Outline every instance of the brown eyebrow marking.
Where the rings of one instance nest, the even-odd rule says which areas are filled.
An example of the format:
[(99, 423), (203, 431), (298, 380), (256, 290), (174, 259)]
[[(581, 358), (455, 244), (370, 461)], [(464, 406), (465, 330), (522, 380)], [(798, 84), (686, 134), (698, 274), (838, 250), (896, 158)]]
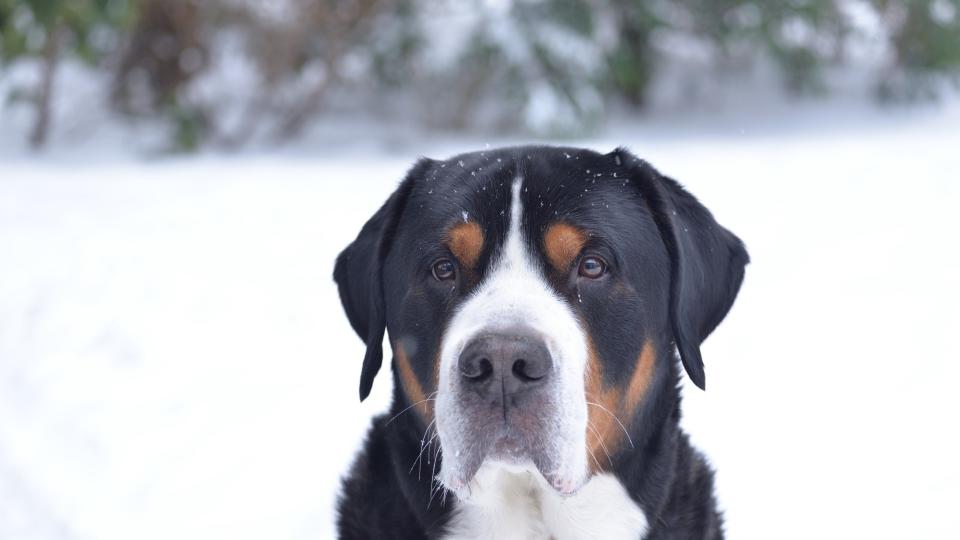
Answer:
[(459, 223), (448, 230), (446, 237), (447, 244), (450, 250), (458, 260), (460, 264), (468, 269), (472, 269), (476, 266), (483, 248), (484, 238), (483, 232), (478, 223), (472, 222)]
[(580, 253), (587, 240), (587, 234), (581, 229), (564, 222), (558, 222), (550, 225), (544, 235), (544, 244), (547, 257), (554, 269), (558, 271), (566, 271), (574, 260)]
[(412, 407), (426, 419), (430, 420), (432, 416), (432, 411), (431, 402), (426, 400), (426, 396), (421, 383), (414, 372), (407, 355), (400, 342), (394, 344), (394, 349), (396, 365), (399, 372), (401, 383), (407, 395), (411, 402)]

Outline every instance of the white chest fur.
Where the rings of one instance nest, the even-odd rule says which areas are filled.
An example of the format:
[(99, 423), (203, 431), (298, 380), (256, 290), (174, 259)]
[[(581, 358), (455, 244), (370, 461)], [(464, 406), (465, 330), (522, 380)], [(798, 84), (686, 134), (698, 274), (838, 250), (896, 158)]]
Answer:
[(532, 470), (486, 464), (471, 483), (471, 495), (467, 500), (459, 501), (449, 526), (447, 539), (564, 540), (598, 539), (613, 540), (625, 539), (636, 540), (642, 538), (647, 528), (647, 519), (641, 508), (631, 499), (622, 485), (612, 474), (602, 474), (595, 476), (574, 496), (563, 498), (550, 487), (539, 473)]

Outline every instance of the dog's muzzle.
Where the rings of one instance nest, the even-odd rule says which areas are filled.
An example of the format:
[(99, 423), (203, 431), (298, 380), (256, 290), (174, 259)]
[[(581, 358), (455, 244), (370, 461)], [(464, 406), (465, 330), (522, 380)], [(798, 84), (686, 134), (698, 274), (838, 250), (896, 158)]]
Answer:
[(444, 403), (438, 418), (444, 450), (443, 483), (460, 494), (469, 492), (467, 485), (484, 463), (498, 463), (537, 470), (561, 493), (571, 493), (583, 480), (582, 464), (568, 456), (582, 452), (582, 437), (578, 435), (584, 428), (563, 398), (565, 386), (560, 367), (545, 336), (534, 329), (521, 326), (483, 329), (466, 339), (456, 361), (449, 384), (441, 399)]

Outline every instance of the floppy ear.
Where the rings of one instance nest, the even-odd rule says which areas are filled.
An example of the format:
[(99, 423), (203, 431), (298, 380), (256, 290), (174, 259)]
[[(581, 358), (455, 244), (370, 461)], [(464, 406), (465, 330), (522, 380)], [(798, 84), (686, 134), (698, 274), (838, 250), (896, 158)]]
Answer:
[(429, 165), (428, 160), (422, 159), (413, 167), (397, 189), (382, 206), (366, 223), (357, 237), (337, 258), (333, 277), (337, 284), (342, 305), (352, 327), (367, 346), (362, 367), (359, 391), (361, 402), (369, 395), (374, 379), (382, 364), (382, 343), (386, 327), (385, 308), (382, 280), (382, 266), (391, 245), (395, 230), (414, 179)]
[(614, 151), (631, 169), (634, 177), (653, 213), (671, 260), (671, 323), (675, 341), (686, 371), (698, 387), (705, 390), (705, 374), (699, 346), (722, 320), (730, 309), (740, 288), (749, 257), (741, 240), (716, 222), (711, 213), (676, 181), (660, 175), (653, 167), (622, 149)]

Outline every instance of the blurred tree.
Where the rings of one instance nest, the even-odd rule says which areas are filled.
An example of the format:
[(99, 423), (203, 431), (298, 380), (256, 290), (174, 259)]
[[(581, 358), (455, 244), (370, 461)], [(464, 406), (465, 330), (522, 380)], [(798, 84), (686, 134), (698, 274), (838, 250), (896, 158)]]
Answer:
[(614, 47), (607, 55), (607, 64), (609, 83), (619, 95), (632, 105), (639, 107), (644, 105), (647, 91), (654, 74), (657, 59), (655, 50), (651, 41), (651, 36), (656, 29), (664, 26), (665, 22), (649, 9), (649, 4), (619, 0), (615, 0), (614, 7), (619, 13), (616, 30), (618, 38)]
[(849, 26), (839, 8), (841, 2), (837, 0), (798, 0), (787, 2), (777, 2), (750, 0), (680, 0), (693, 23), (688, 30), (693, 34), (703, 36), (712, 43), (721, 57), (728, 57), (736, 51), (745, 51), (755, 56), (759, 54), (769, 56), (781, 70), (786, 87), (793, 92), (824, 91), (821, 75), (822, 68), (838, 59)]
[(112, 92), (112, 100), (119, 109), (127, 113), (145, 113), (162, 109), (167, 106), (174, 106), (180, 89), (201, 71), (207, 62), (207, 47), (204, 37), (204, 24), (200, 16), (200, 3), (195, 0), (141, 0), (136, 7), (134, 24), (115, 74)]
[(37, 58), (41, 73), (37, 87), (33, 93), (20, 93), (12, 97), (30, 96), (36, 111), (35, 120), (29, 136), (29, 143), (36, 148), (45, 145), (50, 129), (52, 103), (58, 62), (64, 54), (70, 54), (90, 64), (95, 64), (110, 52), (116, 35), (122, 31), (128, 19), (130, 0), (0, 0), (0, 56), (4, 63), (26, 58)]
[[(171, 123), (174, 147), (187, 150), (209, 143), (232, 147), (267, 133), (279, 140), (295, 137), (332, 104), (354, 103), (356, 108), (389, 111), (388, 98), (423, 124), (455, 129), (522, 129), (549, 134), (578, 134), (598, 123), (614, 104), (637, 109), (647, 105), (651, 88), (678, 54), (675, 48), (693, 48), (704, 65), (741, 66), (768, 60), (780, 69), (785, 87), (792, 92), (828, 92), (828, 74), (851, 63), (846, 46), (862, 32), (863, 18), (878, 21), (871, 37), (886, 45), (888, 65), (876, 81), (882, 97), (913, 97), (933, 94), (947, 81), (960, 81), (960, 0), (272, 0), (0, 0), (0, 56), (6, 63), (28, 58), (41, 74), (35, 88), (13, 97), (33, 102), (37, 116), (29, 140), (41, 146), (49, 131), (57, 61), (69, 53), (101, 69), (112, 68), (112, 103), (125, 114), (163, 118)], [(223, 41), (243, 43), (246, 62), (255, 74), (239, 111), (230, 112), (217, 95), (234, 89), (192, 91), (221, 61), (236, 61), (236, 50), (226, 56), (213, 55)], [(122, 51), (115, 62), (102, 62), (116, 50)]]
[(516, 0), (498, 8), (478, 9), (473, 16), (459, 18), (465, 40), (456, 35), (428, 36), (424, 56), (415, 56), (408, 62), (422, 64), (438, 50), (443, 50), (451, 58), (427, 68), (418, 88), (428, 104), (431, 124), (454, 129), (477, 126), (488, 129), (525, 127), (538, 132), (579, 133), (602, 113), (603, 45), (596, 41), (596, 26), (589, 2), (582, 0)]
[(294, 3), (296, 10), (292, 26), (282, 26), (266, 34), (271, 37), (270, 47), (260, 49), (259, 65), (264, 77), (264, 91), (271, 95), (284, 79), (297, 76), (313, 61), (319, 62), (320, 75), (317, 80), (292, 97), (282, 111), (276, 131), (278, 138), (287, 139), (297, 136), (320, 109), (328, 92), (339, 83), (344, 60), (352, 52), (363, 45), (368, 34), (376, 31), (380, 12), (387, 2), (380, 0), (302, 0)]
[(218, 128), (213, 136), (215, 144), (230, 148), (238, 146), (264, 131), (271, 132), (274, 139), (283, 140), (295, 137), (322, 110), (325, 99), (331, 91), (343, 85), (342, 73), (345, 60), (369, 47), (370, 38), (385, 25), (385, 18), (392, 20), (395, 13), (411, 9), (412, 3), (407, 1), (387, 2), (380, 0), (290, 0), (279, 4), (284, 8), (282, 16), (269, 18), (260, 16), (257, 10), (241, 3), (221, 6), (219, 24), (242, 37), (259, 77), (257, 85), (234, 128)]
[(960, 0), (923, 0), (909, 1), (875, 0), (874, 4), (888, 27), (895, 56), (892, 60), (893, 68), (879, 86), (880, 96), (885, 99), (934, 95), (939, 77), (946, 76), (956, 84), (960, 81)]
[(209, 12), (216, 9), (217, 3), (197, 0), (138, 0), (133, 11), (133, 26), (122, 49), (122, 56), (113, 75), (111, 102), (118, 111), (129, 116), (161, 115), (171, 124), (171, 143), (174, 150), (189, 151), (198, 148), (209, 135), (211, 119), (205, 108), (184, 101), (182, 93), (189, 83), (201, 74), (209, 62), (209, 31), (213, 17)]
[(367, 46), (371, 51), (372, 71), (375, 81), (383, 85), (384, 90), (395, 90), (410, 85), (417, 71), (410, 69), (410, 61), (427, 43), (417, 22), (418, 9), (416, 0), (395, 0), (380, 18), (381, 23), (372, 39), (367, 40)]

